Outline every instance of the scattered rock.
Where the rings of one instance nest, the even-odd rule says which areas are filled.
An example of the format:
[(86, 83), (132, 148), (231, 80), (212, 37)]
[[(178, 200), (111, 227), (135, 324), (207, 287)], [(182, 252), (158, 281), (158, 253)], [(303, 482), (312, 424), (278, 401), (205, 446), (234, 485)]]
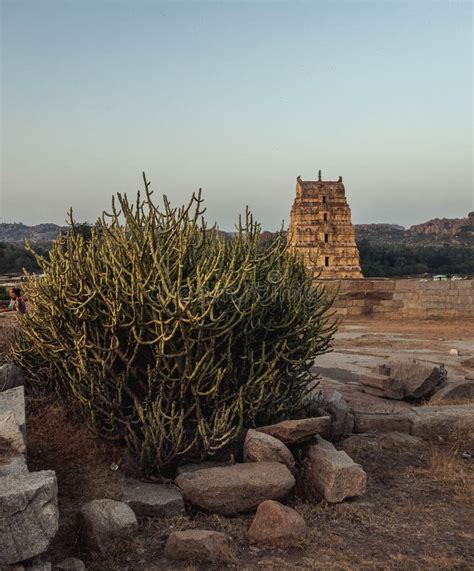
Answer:
[(184, 513), (184, 502), (182, 497), (178, 490), (174, 487), (151, 483), (147, 483), (137, 480), (130, 480), (125, 481), (124, 492), (122, 501), (132, 508), (132, 509), (137, 516), (149, 517), (172, 516)]
[(34, 473), (27, 473), (14, 476), (6, 476), (1, 479), (0, 492), (0, 565), (13, 564), (36, 556), (44, 552), (48, 547), (58, 528), (57, 485), (54, 471), (43, 471)]
[(470, 399), (474, 399), (474, 382), (472, 381), (461, 379), (455, 380), (451, 380), (434, 393), (429, 402)]
[(79, 559), (70, 557), (66, 559), (55, 565), (55, 569), (63, 571), (86, 571), (86, 567), (83, 561)]
[(24, 389), (22, 385), (18, 387), (0, 392), (0, 414), (4, 414), (13, 412), (23, 437), (26, 439), (25, 412), (25, 408)]
[(384, 449), (401, 449), (405, 450), (410, 448), (417, 449), (425, 447), (425, 442), (420, 438), (403, 433), (395, 432), (387, 433), (356, 434), (346, 439), (341, 443), (343, 450), (350, 454), (356, 454), (360, 452), (372, 451), (376, 451)]
[(228, 536), (223, 533), (198, 529), (196, 530), (190, 530), (173, 532), (169, 536), (165, 547), (164, 554), (168, 559), (216, 562), (231, 562), (235, 557), (235, 550), (231, 540)]
[(452, 348), (449, 351), (449, 355), (454, 356), (458, 356), (459, 354), (459, 353), (458, 349)]
[(355, 414), (354, 433), (386, 432), (398, 432), (411, 433), (411, 423), (410, 418), (407, 414), (397, 413), (379, 413), (361, 412), (357, 411)]
[(83, 542), (88, 548), (105, 553), (116, 541), (129, 536), (136, 530), (138, 526), (136, 517), (133, 511), (127, 504), (109, 499), (103, 499), (99, 500), (94, 500), (81, 507), (78, 516), (81, 529)]
[(243, 452), (245, 462), (279, 462), (285, 464), (290, 470), (294, 469), (295, 465), (294, 457), (288, 448), (279, 440), (265, 433), (250, 429), (246, 435)]
[(279, 423), (257, 428), (256, 430), (263, 433), (268, 434), (286, 444), (300, 443), (311, 439), (313, 436), (322, 432), (328, 428), (331, 420), (329, 416), (317, 417), (301, 419), (283, 421)]
[(306, 524), (302, 516), (293, 509), (273, 500), (267, 500), (259, 505), (255, 516), (248, 533), (250, 541), (254, 543), (267, 546), (285, 548), (293, 546), (299, 543), (305, 538), (307, 531)]
[(231, 466), (211, 468), (181, 474), (176, 479), (176, 483), (179, 487), (185, 499), (197, 507), (206, 511), (229, 515), (253, 510), (263, 501), (268, 499), (281, 500), (285, 498), (293, 488), (296, 480), (285, 465), (277, 462), (257, 462), (252, 463), (236, 464)]
[(25, 381), (25, 375), (23, 371), (18, 367), (12, 364), (8, 363), (0, 366), (0, 392), (18, 387), (24, 385)]
[(365, 492), (367, 480), (366, 473), (360, 465), (355, 463), (344, 451), (339, 451), (329, 442), (317, 436), (316, 443), (306, 445), (305, 474), (308, 485), (313, 486), (316, 492), (331, 503), (338, 503), (349, 497), (360, 496)]
[(413, 407), (411, 416), (412, 422), (412, 434), (419, 437), (429, 439), (435, 437), (448, 437), (459, 430), (474, 431), (474, 404), (467, 404), (465, 405), (445, 405), (435, 406)]

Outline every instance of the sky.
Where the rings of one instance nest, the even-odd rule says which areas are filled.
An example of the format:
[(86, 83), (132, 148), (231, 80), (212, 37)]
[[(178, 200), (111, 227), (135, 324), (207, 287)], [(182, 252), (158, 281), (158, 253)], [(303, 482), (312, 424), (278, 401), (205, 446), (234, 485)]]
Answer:
[(343, 2), (268, 2), (48, 1), (1, 0), (1, 155), (0, 222), (63, 223), (71, 206), (78, 221), (94, 221), (118, 191), (133, 196), (142, 185), (142, 170), (151, 181), (158, 201), (164, 193), (176, 206), (184, 203), (201, 186), (207, 207), (207, 219), (230, 231), (247, 204), (266, 230), (275, 230), (288, 223), (297, 176), (312, 181), (321, 168), (323, 180), (343, 177), (354, 223), (396, 223), (407, 226), (436, 217), (462, 217), (474, 209), (472, 128), (473, 2)]

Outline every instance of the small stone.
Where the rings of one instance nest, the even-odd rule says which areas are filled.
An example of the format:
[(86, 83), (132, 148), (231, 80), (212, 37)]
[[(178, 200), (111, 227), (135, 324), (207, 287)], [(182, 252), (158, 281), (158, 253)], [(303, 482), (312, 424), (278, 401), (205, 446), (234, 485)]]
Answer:
[(18, 387), (24, 385), (25, 381), (25, 375), (23, 370), (11, 363), (8, 363), (0, 366), (0, 392)]
[(75, 558), (71, 557), (66, 559), (55, 565), (55, 569), (63, 571), (86, 571), (86, 566), (82, 560)]
[(309, 486), (313, 486), (317, 493), (331, 503), (338, 503), (349, 497), (360, 496), (365, 492), (367, 481), (367, 475), (360, 465), (355, 463), (344, 451), (339, 451), (330, 443), (317, 436), (316, 443), (307, 445), (305, 462), (306, 474), (306, 479)]
[(279, 440), (267, 434), (255, 430), (249, 429), (246, 435), (243, 452), (245, 462), (279, 462), (285, 464), (291, 471), (295, 466), (295, 461), (293, 456), (289, 449)]
[(164, 552), (165, 557), (176, 560), (184, 560), (200, 562), (232, 562), (235, 558), (235, 549), (230, 538), (223, 533), (197, 529), (199, 530), (190, 530), (173, 532), (169, 535)]
[(449, 355), (454, 356), (458, 356), (459, 354), (459, 353), (458, 349), (452, 348), (449, 351)]
[(136, 515), (142, 517), (155, 517), (179, 515), (184, 513), (184, 502), (182, 496), (178, 490), (174, 487), (151, 483), (147, 483), (137, 480), (130, 479), (126, 481), (122, 501), (131, 507)]
[(322, 432), (328, 428), (331, 420), (329, 416), (318, 417), (292, 420), (283, 421), (275, 424), (257, 428), (256, 430), (270, 435), (286, 444), (290, 444), (303, 442), (312, 439), (313, 436)]
[(251, 511), (256, 508), (263, 501), (269, 499), (280, 500), (285, 498), (295, 486), (295, 480), (293, 476), (285, 465), (277, 462), (254, 462), (222, 467), (210, 468), (182, 474), (176, 478), (176, 483), (180, 489), (185, 499), (195, 506), (205, 511), (229, 515)]
[(83, 542), (88, 548), (104, 553), (116, 542), (123, 538), (128, 537), (138, 528), (137, 519), (132, 509), (125, 503), (109, 499), (102, 499), (100, 500), (94, 500), (84, 505), (79, 511), (78, 517), (82, 533)]
[(3, 477), (0, 484), (0, 565), (7, 565), (32, 558), (44, 552), (48, 547), (58, 528), (57, 486), (55, 473), (51, 470)]
[(257, 511), (248, 533), (249, 538), (252, 543), (273, 547), (286, 548), (296, 545), (304, 539), (307, 533), (307, 529), (306, 524), (302, 516), (293, 509), (275, 501), (269, 500), (260, 504)]

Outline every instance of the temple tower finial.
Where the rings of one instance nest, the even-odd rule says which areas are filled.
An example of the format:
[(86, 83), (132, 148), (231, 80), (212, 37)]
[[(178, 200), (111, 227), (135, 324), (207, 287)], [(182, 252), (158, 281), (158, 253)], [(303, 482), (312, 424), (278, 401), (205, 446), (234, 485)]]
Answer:
[(322, 174), (320, 169), (318, 172), (318, 181), (321, 181), (322, 180), (321, 177)]

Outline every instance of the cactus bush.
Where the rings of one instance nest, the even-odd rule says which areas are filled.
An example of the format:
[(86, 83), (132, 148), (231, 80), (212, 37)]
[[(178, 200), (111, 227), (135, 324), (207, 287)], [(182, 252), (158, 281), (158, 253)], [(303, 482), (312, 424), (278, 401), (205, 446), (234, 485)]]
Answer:
[(87, 237), (76, 230), (72, 217), (70, 231), (55, 242), (48, 259), (37, 257), (45, 277), (30, 277), (28, 287), (29, 311), (21, 320), (13, 350), (13, 359), (29, 372), (33, 389), (56, 392), (78, 403), (100, 435), (125, 441), (145, 471), (158, 471), (182, 462), (212, 456), (237, 437), (243, 428), (259, 425), (292, 416), (300, 406), (315, 378), (310, 369), (316, 356), (327, 351), (337, 324), (330, 309), (332, 300), (322, 285), (315, 285), (300, 260), (288, 254), (284, 235), (265, 245), (259, 239), (260, 227), (248, 212), (239, 222), (236, 233), (227, 238), (204, 222), (201, 194), (194, 195), (187, 206), (176, 209), (165, 198), (162, 210), (155, 204), (145, 175), (145, 193), (132, 204), (124, 194), (113, 201), (111, 213), (103, 213)]

